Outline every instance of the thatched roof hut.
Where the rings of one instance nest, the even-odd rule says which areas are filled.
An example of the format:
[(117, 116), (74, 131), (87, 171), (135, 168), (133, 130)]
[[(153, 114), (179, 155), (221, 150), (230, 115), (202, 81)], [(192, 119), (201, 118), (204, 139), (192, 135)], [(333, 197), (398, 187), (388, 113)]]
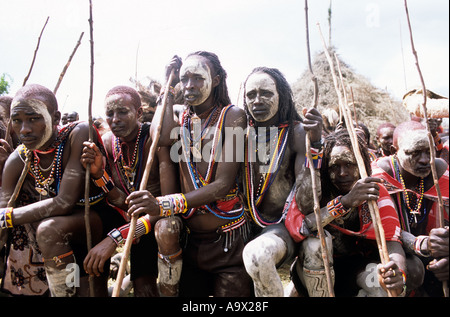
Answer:
[[(342, 74), (347, 90), (347, 95), (349, 104), (354, 100), (356, 112), (356, 117), (358, 121), (363, 123), (368, 127), (371, 134), (371, 140), (374, 139), (377, 127), (384, 122), (391, 122), (396, 125), (410, 119), (409, 114), (398, 99), (396, 100), (386, 91), (373, 86), (368, 79), (361, 75), (355, 73), (355, 71), (338, 56)], [(318, 103), (318, 110), (323, 114), (333, 108), (339, 114), (338, 105), (338, 97), (334, 85), (328, 62), (324, 52), (319, 52), (314, 58), (312, 64), (313, 71), (318, 81), (319, 90)], [(295, 101), (298, 112), (301, 113), (301, 109), (305, 107), (310, 107), (313, 99), (313, 86), (308, 69), (302, 75), (292, 86)], [(330, 55), (334, 57), (334, 51), (330, 51)], [(339, 73), (336, 66), (336, 74)]]

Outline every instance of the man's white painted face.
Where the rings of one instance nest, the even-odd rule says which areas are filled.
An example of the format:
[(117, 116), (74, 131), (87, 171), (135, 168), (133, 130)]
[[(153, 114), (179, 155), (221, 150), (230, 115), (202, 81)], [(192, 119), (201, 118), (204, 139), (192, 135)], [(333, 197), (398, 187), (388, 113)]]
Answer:
[(206, 61), (206, 59), (201, 56), (189, 56), (184, 62), (180, 70), (180, 78), (184, 91), (184, 98), (187, 103), (192, 106), (197, 106), (203, 104), (211, 94), (212, 90), (212, 83), (211, 70)]
[[(52, 136), (53, 130), (53, 121), (46, 104), (42, 101), (38, 99), (22, 99), (11, 104), (11, 114), (12, 126), (22, 143), (32, 150), (40, 149), (49, 141)], [(26, 130), (31, 133), (26, 135), (22, 133), (24, 124), (28, 124), (29, 127), (34, 124), (33, 130)]]
[(402, 168), (414, 176), (423, 178), (429, 175), (431, 171), (430, 158), (429, 143), (426, 130), (422, 129), (418, 130), (412, 130), (398, 137), (398, 146), (397, 157)]
[(269, 75), (265, 73), (255, 73), (249, 77), (246, 83), (246, 94), (245, 96), (248, 110), (256, 122), (264, 122), (270, 120), (277, 114), (279, 107), (279, 93), (278, 95), (276, 84), (273, 78)]

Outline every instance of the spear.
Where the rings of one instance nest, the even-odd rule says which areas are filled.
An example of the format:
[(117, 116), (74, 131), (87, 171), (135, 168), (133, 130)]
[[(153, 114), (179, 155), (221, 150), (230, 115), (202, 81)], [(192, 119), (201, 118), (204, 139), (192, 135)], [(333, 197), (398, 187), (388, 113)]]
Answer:
[[(88, 106), (89, 137), (89, 141), (92, 142), (93, 138), (92, 106), (93, 92), (94, 68), (94, 52), (93, 29), (92, 4), (92, 0), (89, 0), (89, 11), (90, 41), (90, 55), (91, 59), (90, 70), (90, 88)], [(85, 183), (85, 210), (84, 217), (85, 223), (87, 244), (87, 248), (88, 252), (92, 249), (92, 241), (90, 221), (90, 207), (89, 203), (90, 183), (90, 164), (87, 164), (86, 168)], [(93, 277), (89, 276), (89, 283), (90, 297), (94, 296), (94, 292)]]
[(57, 83), (54, 89), (53, 93), (56, 94), (57, 91), (69, 66), (77, 50), (81, 43), (81, 40), (84, 34), (84, 32), (82, 32), (72, 53), (69, 58), (60, 75)]
[(39, 49), (40, 41), (45, 28), (48, 22), (49, 18), (48, 16), (38, 38), (37, 46), (36, 46), (33, 57), (31, 65), (27, 75), (26, 76), (23, 82), (23, 86), (25, 86), (27, 81), (28, 81), (30, 75), (35, 62), (36, 57), (38, 49)]
[[(167, 104), (167, 100), (170, 87), (174, 77), (174, 70), (172, 69), (168, 80), (165, 88), (164, 95), (162, 103), (162, 108), (155, 135), (151, 145), (145, 168), (139, 188), (141, 191), (146, 189), (150, 171), (153, 163), (156, 151), (158, 147), (159, 140), (161, 131), (163, 118)], [(133, 215), (131, 219), (129, 232), (128, 233), (128, 237), (125, 244), (122, 257), (119, 268), (115, 285), (112, 293), (112, 297), (117, 297), (120, 295), (120, 291), (129, 255), (131, 250), (131, 246), (135, 232), (136, 228), (137, 216)], [(155, 123), (155, 120), (151, 121)]]
[[(343, 89), (344, 93), (344, 100), (339, 87), (337, 78), (335, 71), (334, 64), (324, 40), (320, 28), (320, 24), (318, 23), (319, 32), (321, 36), (324, 48), (324, 52), (329, 63), (334, 85), (339, 99), (339, 106), (342, 112), (350, 137), (353, 149), (361, 177), (364, 178), (368, 176), (358, 143), (357, 137), (349, 111), (345, 89)], [(368, 203), (370, 213), (375, 233), (378, 250), (380, 255), (381, 263), (385, 264), (389, 262), (389, 255), (387, 249), (384, 231), (382, 226), (377, 203), (373, 200), (369, 200)], [(339, 61), (335, 53), (338, 68), (340, 75), (341, 82), (343, 85), (342, 74), (340, 68)], [(388, 289), (388, 294), (391, 298), (393, 295)]]
[[(426, 105), (427, 99), (427, 93), (424, 80), (419, 63), (418, 59), (418, 55), (414, 45), (414, 43), (408, 9), (407, 4), (407, 0), (404, 0), (404, 2), (407, 19), (409, 29), (412, 52), (415, 58), (415, 62), (419, 75), (422, 87), (423, 98), (422, 109), (424, 116), (426, 124), (428, 140), (429, 140), (430, 156), (430, 162), (434, 184), (436, 191), (438, 195), (438, 201), (439, 211), (437, 215), (437, 222), (439, 227), (444, 227), (444, 211), (442, 194), (441, 194), (438, 177), (435, 164), (436, 156), (433, 137), (432, 136), (430, 127), (428, 121), (427, 109)], [(449, 297), (448, 288), (448, 281), (443, 281), (443, 291), (445, 297)]]
[[(314, 201), (314, 211), (316, 223), (318, 230), (319, 238), (321, 242), (321, 253), (325, 269), (329, 297), (335, 297), (331, 273), (330, 264), (328, 256), (328, 252), (323, 227), (321, 223), (320, 208), (320, 200), (318, 196), (318, 189), (321, 184), (317, 182), (315, 169), (311, 152), (310, 134), (308, 132), (306, 136), (306, 150), (307, 158), (310, 163), (310, 167), (309, 167), (311, 175)], [(312, 69), (310, 53), (308, 13), (308, 5), (307, 0), (305, 0), (305, 11), (306, 31), (307, 53), (309, 70), (314, 87), (314, 96), (311, 108), (317, 108), (318, 100), (318, 83)]]

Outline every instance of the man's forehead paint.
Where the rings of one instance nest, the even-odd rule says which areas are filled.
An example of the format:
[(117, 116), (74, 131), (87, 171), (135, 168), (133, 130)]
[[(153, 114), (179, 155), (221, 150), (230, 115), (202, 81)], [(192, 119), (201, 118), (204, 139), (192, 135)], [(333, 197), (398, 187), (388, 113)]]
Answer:
[(28, 106), (33, 109), (36, 113), (42, 115), (46, 126), (44, 134), (41, 141), (36, 148), (38, 149), (42, 146), (51, 138), (53, 129), (52, 118), (48, 110), (47, 106), (42, 100), (36, 99), (31, 98), (29, 99), (20, 99), (15, 102), (11, 104), (11, 114), (14, 108), (20, 105), (24, 105)]
[(332, 149), (332, 150), (330, 154), (329, 166), (335, 165), (334, 164), (338, 161), (342, 161), (352, 163), (354, 163), (355, 165), (356, 161), (355, 156), (354, 156), (352, 151), (346, 147), (336, 146)]

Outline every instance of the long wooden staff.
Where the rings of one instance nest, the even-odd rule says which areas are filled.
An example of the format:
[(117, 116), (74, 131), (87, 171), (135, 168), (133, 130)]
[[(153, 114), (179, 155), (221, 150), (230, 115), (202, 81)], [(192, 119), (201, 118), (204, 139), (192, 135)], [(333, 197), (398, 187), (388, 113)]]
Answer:
[(46, 20), (46, 21), (42, 29), (38, 38), (37, 46), (36, 46), (33, 57), (31, 65), (28, 73), (25, 78), (23, 82), (23, 86), (25, 86), (27, 81), (28, 81), (30, 75), (36, 58), (37, 52), (39, 48), (41, 38), (45, 28), (48, 22), (49, 18), (48, 16)]
[[(173, 80), (174, 74), (173, 68), (166, 84), (164, 95), (162, 103), (162, 109), (157, 128), (154, 138), (151, 145), (142, 179), (140, 183), (139, 190), (145, 190), (147, 186), (148, 179), (158, 145), (165, 111), (167, 105), (167, 101), (170, 85)], [(125, 270), (130, 252), (132, 243), (136, 228), (137, 216), (132, 216), (129, 230), (127, 239), (124, 247), (123, 254), (120, 264), (115, 285), (112, 293), (112, 297), (117, 297), (120, 295), (120, 291), (122, 283), (124, 276)]]
[(60, 75), (58, 79), (58, 81), (53, 91), (53, 92), (55, 95), (57, 91), (70, 64), (77, 50), (81, 43), (81, 40), (84, 34), (84, 32), (82, 32), (80, 36), (72, 53), (69, 58)]
[[(439, 182), (435, 164), (436, 157), (434, 141), (428, 121), (427, 109), (426, 105), (427, 99), (427, 91), (425, 85), (424, 79), (419, 64), (417, 52), (415, 49), (411, 26), (407, 4), (407, 0), (404, 1), (404, 2), (408, 25), (409, 29), (412, 52), (415, 58), (415, 62), (419, 75), (422, 87), (423, 96), (422, 111), (423, 111), (427, 129), (427, 134), (429, 142), (430, 154), (430, 162), (434, 184), (436, 191), (438, 195), (438, 201), (439, 211), (437, 214), (437, 220), (439, 227), (444, 227), (444, 207), (442, 195), (439, 184)], [(443, 291), (445, 297), (449, 297), (448, 281), (443, 281)]]
[[(31, 160), (28, 156), (18, 182), (15, 187), (13, 194), (10, 198), (8, 202), (8, 207), (13, 207), (14, 205), (20, 190), (26, 177), (29, 168), (30, 166)], [(37, 45), (34, 52), (32, 62), (29, 69), (28, 73), (24, 79), (22, 87), (26, 85), (34, 65), (39, 47), (41, 38), (49, 19), (48, 16), (38, 38)], [(5, 138), (8, 142), (13, 148), (12, 140), (10, 134), (12, 127), (11, 120), (9, 119), (6, 131)], [(11, 142), (8, 140), (11, 139)]]
[[(341, 110), (350, 136), (353, 149), (361, 177), (364, 178), (368, 176), (358, 143), (357, 136), (354, 130), (354, 128), (346, 98), (345, 87), (344, 90), (345, 101), (343, 99), (338, 83), (337, 77), (335, 73), (334, 64), (320, 30), (320, 26), (318, 23), (319, 30), (322, 40), (324, 48), (324, 51), (328, 61), (333, 79), (334, 84), (339, 100), (339, 106)], [(384, 230), (382, 226), (377, 203), (373, 200), (369, 200), (368, 203), (376, 238), (379, 253), (382, 264), (385, 264), (389, 262), (389, 256), (386, 245)], [(341, 75), (341, 82), (342, 80), (342, 74), (340, 71), (339, 61), (335, 55), (338, 64), (338, 68)], [(393, 295), (388, 289), (388, 296), (392, 297)]]
[[(92, 142), (93, 138), (92, 106), (93, 92), (94, 70), (94, 52), (93, 29), (92, 4), (92, 0), (89, 0), (89, 10), (90, 18), (89, 16), (90, 36), (90, 55), (91, 59), (90, 68), (90, 87), (88, 107), (89, 136), (89, 141)], [(89, 202), (90, 186), (90, 164), (87, 164), (86, 168), (85, 183), (85, 192), (84, 196), (85, 202), (85, 211), (84, 216), (86, 232), (87, 246), (87, 251), (91, 250), (92, 246), (92, 241), (90, 221), (90, 206)], [(89, 283), (90, 297), (94, 297), (94, 291), (93, 278), (91, 275), (89, 278)]]
[[(311, 152), (310, 134), (308, 132), (306, 136), (306, 152), (307, 158), (310, 163), (310, 167), (309, 167), (311, 175), (314, 201), (314, 211), (316, 223), (318, 230), (319, 238), (321, 242), (321, 253), (324, 265), (326, 275), (329, 297), (335, 297), (331, 271), (324, 231), (321, 221), (320, 208), (320, 200), (318, 196), (318, 189), (321, 184), (316, 182), (316, 173)], [(310, 51), (308, 13), (308, 5), (307, 0), (305, 0), (305, 10), (306, 32), (307, 52), (309, 69), (314, 87), (314, 93), (312, 105), (312, 108), (317, 108), (318, 100), (318, 83), (312, 69)]]

